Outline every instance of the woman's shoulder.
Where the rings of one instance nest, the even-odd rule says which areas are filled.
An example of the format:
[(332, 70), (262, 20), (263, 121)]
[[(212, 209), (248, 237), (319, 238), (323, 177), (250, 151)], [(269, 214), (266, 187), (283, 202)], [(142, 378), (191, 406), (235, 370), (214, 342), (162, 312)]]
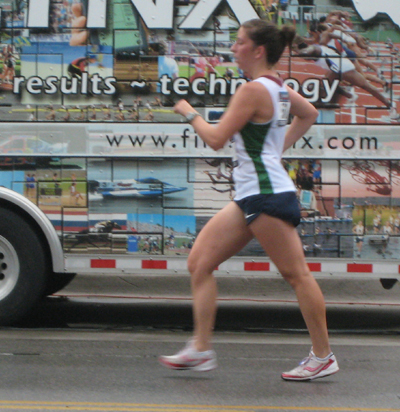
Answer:
[(243, 110), (243, 105), (244, 105), (255, 110), (261, 106), (259, 105), (264, 105), (267, 99), (268, 102), (271, 98), (271, 95), (267, 88), (261, 83), (256, 81), (252, 81), (245, 84), (241, 85), (233, 97), (234, 97), (233, 101), (238, 104), (241, 109), (239, 110)]
[(248, 82), (244, 84), (239, 87), (238, 92), (240, 92), (241, 96), (246, 96), (246, 95), (255, 97), (254, 96), (254, 94), (258, 94), (263, 92), (267, 92), (267, 90), (264, 84), (256, 79), (256, 80)]

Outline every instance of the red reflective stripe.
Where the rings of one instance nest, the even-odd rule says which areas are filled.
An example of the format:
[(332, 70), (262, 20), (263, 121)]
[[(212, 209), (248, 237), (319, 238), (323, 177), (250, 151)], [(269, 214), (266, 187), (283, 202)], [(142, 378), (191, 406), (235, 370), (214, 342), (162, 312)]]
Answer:
[(91, 259), (90, 264), (91, 268), (116, 268), (116, 260), (114, 259)]
[(311, 262), (313, 263), (308, 263), (308, 268), (309, 266), (310, 271), (315, 272), (321, 272), (321, 263), (317, 263)]
[(268, 262), (245, 262), (244, 265), (244, 270), (247, 271), (269, 271), (270, 269), (270, 263)]
[(352, 263), (347, 265), (347, 272), (353, 272), (351, 273), (357, 272), (372, 273), (373, 271), (373, 265), (371, 264), (364, 264)]
[(142, 260), (142, 269), (167, 269), (167, 261), (165, 260)]
[[(66, 216), (73, 215), (78, 215), (85, 216), (89, 213), (85, 212), (77, 211), (64, 211), (64, 215), (68, 215)], [(54, 212), (50, 212), (50, 213), (54, 213)], [(58, 212), (56, 212), (56, 213), (60, 213)]]

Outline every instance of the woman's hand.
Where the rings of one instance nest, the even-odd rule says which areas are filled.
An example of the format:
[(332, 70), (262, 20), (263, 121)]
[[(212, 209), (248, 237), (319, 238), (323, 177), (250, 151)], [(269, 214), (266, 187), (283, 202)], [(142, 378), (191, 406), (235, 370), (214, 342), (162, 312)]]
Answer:
[(179, 114), (185, 117), (188, 113), (195, 111), (193, 108), (186, 100), (182, 99), (175, 104), (174, 108), (174, 112)]

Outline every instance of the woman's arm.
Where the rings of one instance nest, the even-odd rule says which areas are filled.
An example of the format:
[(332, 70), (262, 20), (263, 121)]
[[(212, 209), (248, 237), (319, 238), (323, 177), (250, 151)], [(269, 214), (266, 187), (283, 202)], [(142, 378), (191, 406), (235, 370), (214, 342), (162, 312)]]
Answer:
[[(201, 116), (197, 116), (190, 122), (196, 132), (206, 144), (215, 150), (221, 149), (226, 143), (236, 132), (242, 129), (247, 122), (253, 118), (258, 108), (261, 104), (265, 105), (265, 94), (262, 93), (264, 88), (259, 82), (250, 82), (241, 86), (232, 97), (227, 109), (221, 118), (218, 124), (214, 125), (207, 123)], [(174, 111), (184, 116), (191, 112), (195, 112), (195, 109), (185, 100), (181, 100), (174, 106)]]
[(310, 103), (304, 98), (292, 89), (288, 87), (289, 94), (291, 102), (291, 108), (290, 112), (294, 117), (291, 124), (288, 129), (285, 136), (284, 151), (290, 147), (305, 134), (314, 123), (319, 114), (317, 109)]

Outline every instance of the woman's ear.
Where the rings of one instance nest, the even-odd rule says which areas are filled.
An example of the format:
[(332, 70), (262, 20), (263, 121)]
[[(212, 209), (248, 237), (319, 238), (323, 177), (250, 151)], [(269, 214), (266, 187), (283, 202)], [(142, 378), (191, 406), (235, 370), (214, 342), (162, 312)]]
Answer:
[(262, 45), (258, 46), (257, 45), (255, 56), (257, 58), (265, 57), (266, 51), (264, 46)]

